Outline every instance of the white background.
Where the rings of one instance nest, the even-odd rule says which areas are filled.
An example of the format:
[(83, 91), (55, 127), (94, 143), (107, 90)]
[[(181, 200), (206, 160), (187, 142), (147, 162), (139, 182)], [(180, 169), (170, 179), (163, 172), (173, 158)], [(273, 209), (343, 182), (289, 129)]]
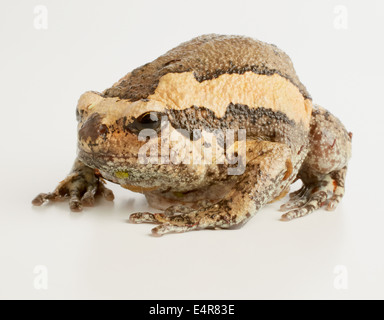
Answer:
[[(0, 6), (1, 165), (0, 254), (0, 298), (60, 299), (64, 298), (193, 299), (297, 299), (384, 298), (384, 286), (383, 126), (384, 47), (382, 37), (384, 25), (384, 1), (374, 1), (233, 1), (20, 1), (2, 0)], [(200, 34), (211, 33), (242, 34), (275, 44), (290, 55), (301, 80), (307, 87), (315, 102), (331, 110), (353, 133), (353, 154), (346, 182), (347, 193), (338, 209), (332, 213), (321, 210), (307, 217), (286, 223), (280, 221), (279, 202), (265, 208), (240, 230), (228, 231), (201, 231), (155, 238), (150, 236), (151, 225), (134, 225), (126, 223), (130, 213), (148, 209), (144, 197), (110, 184), (116, 195), (114, 204), (101, 201), (98, 206), (80, 213), (70, 213), (66, 203), (35, 208), (29, 203), (37, 193), (51, 191), (68, 173), (76, 154), (76, 132), (75, 109), (78, 97), (86, 90), (102, 91), (132, 69), (152, 60), (178, 44)], [(34, 27), (35, 5), (45, 5), (48, 11), (48, 30), (39, 30)], [(48, 290), (36, 290), (34, 267), (44, 265), (48, 272)], [(337, 5), (344, 5), (347, 10), (347, 29), (337, 29), (338, 13), (334, 11)], [(339, 291), (334, 284), (339, 279), (347, 281), (348, 289)], [(348, 272), (341, 275), (335, 272), (340, 264)]]

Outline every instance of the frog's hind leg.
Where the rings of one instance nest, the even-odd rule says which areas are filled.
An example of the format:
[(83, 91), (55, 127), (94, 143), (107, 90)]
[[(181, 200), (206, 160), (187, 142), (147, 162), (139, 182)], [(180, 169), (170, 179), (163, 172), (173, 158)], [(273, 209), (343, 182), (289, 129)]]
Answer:
[(290, 220), (307, 215), (327, 204), (326, 210), (334, 210), (337, 206), (344, 194), (344, 184), (347, 167), (341, 169), (333, 172), (322, 177), (322, 180), (315, 183), (305, 185), (296, 193), (294, 193), (289, 202), (281, 206), (281, 210), (284, 211), (291, 210), (282, 216), (282, 220)]
[(246, 143), (249, 148), (247, 151), (247, 162), (245, 168), (245, 172), (239, 176), (234, 188), (224, 196), (224, 198), (215, 204), (177, 215), (168, 215), (164, 213), (160, 213), (154, 214), (146, 212), (141, 212), (135, 213), (130, 216), (130, 222), (135, 223), (153, 223), (160, 224), (151, 231), (154, 235), (159, 236), (168, 233), (191, 231), (192, 230), (218, 228), (225, 229), (242, 225), (247, 221), (264, 205), (269, 202), (275, 197), (278, 190), (277, 186), (285, 185), (289, 183), (286, 175), (291, 173), (291, 166), (287, 165), (291, 157), (291, 149), (287, 146), (283, 144), (266, 141), (251, 141)]
[(290, 195), (290, 201), (280, 207), (282, 211), (289, 211), (282, 216), (282, 220), (289, 220), (307, 215), (320, 208), (325, 205), (327, 210), (334, 210), (337, 206), (344, 194), (345, 177), (347, 170), (347, 164), (351, 154), (351, 142), (352, 134), (348, 133), (340, 121), (323, 108), (316, 106), (312, 114), (310, 137), (310, 145), (309, 152), (299, 172), (298, 176), (303, 182), (302, 188)]

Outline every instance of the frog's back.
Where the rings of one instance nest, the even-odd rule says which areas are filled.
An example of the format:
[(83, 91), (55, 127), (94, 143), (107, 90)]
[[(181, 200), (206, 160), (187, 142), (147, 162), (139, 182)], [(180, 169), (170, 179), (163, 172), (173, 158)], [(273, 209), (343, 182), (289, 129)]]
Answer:
[(134, 101), (147, 98), (155, 92), (161, 78), (170, 73), (184, 73), (191, 72), (199, 83), (215, 79), (224, 74), (243, 74), (249, 71), (262, 75), (272, 75), (277, 74), (286, 79), (296, 86), (304, 98), (308, 99), (310, 96), (305, 87), (299, 80), (288, 55), (274, 45), (265, 43), (248, 37), (227, 35), (208, 34), (200, 36), (183, 43), (151, 62), (133, 70), (130, 74), (123, 78), (111, 88), (105, 90), (104, 94), (109, 97), (117, 97)]
[(153, 61), (134, 70), (123, 78), (112, 87), (104, 91), (104, 96), (125, 99), (132, 102), (142, 100), (144, 104), (150, 101), (163, 105), (168, 111), (169, 119), (174, 127), (191, 131), (202, 127), (211, 129), (246, 128), (248, 137), (255, 138), (263, 137), (267, 140), (286, 143), (296, 150), (304, 144), (309, 127), (312, 109), (311, 99), (305, 88), (298, 79), (290, 59), (286, 54), (275, 46), (243, 36), (228, 36), (211, 34), (201, 36), (181, 44)]

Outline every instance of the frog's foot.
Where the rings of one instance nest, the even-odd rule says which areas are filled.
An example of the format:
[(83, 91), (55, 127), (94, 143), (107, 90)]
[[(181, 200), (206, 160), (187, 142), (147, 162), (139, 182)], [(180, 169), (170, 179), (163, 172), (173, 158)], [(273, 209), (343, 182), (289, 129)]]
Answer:
[[(220, 209), (220, 205), (217, 204), (199, 209), (194, 209), (182, 206), (173, 206), (169, 208), (163, 213), (155, 213), (143, 212), (135, 213), (130, 215), (129, 222), (134, 223), (147, 223), (158, 224), (160, 225), (152, 229), (152, 234), (155, 236), (161, 236), (170, 233), (179, 233), (188, 231), (205, 229), (210, 228), (228, 228), (236, 223), (235, 218), (231, 219), (231, 215), (229, 212), (225, 213)], [(180, 213), (183, 209), (185, 213), (177, 214), (174, 213)]]
[(72, 174), (62, 181), (54, 191), (50, 193), (41, 193), (33, 199), (32, 204), (36, 206), (39, 206), (46, 202), (51, 201), (53, 202), (62, 201), (69, 199), (69, 206), (72, 212), (81, 212), (84, 207), (90, 207), (94, 206), (95, 198), (102, 195), (107, 201), (113, 201), (114, 196), (112, 191), (104, 186), (104, 181), (100, 179), (90, 182)]
[[(184, 213), (179, 215), (174, 215), (174, 213), (180, 211), (175, 209), (170, 209), (177, 206), (173, 206), (169, 208), (168, 214), (164, 213), (155, 213), (143, 212), (135, 213), (130, 215), (129, 222), (134, 223), (150, 223), (159, 224), (161, 225), (152, 229), (152, 234), (156, 236), (160, 236), (167, 233), (177, 233), (190, 231), (198, 228), (198, 222), (197, 215), (192, 213), (197, 211), (195, 210), (189, 210), (188, 213)], [(171, 215), (169, 213), (172, 212)]]
[[(137, 213), (131, 214), (129, 221), (133, 223), (161, 223), (161, 217), (164, 216), (169, 217), (173, 216), (177, 213), (178, 214), (185, 213), (189, 213), (196, 210), (189, 207), (182, 205), (174, 205), (169, 207), (162, 213), (139, 212)], [(155, 217), (157, 216), (158, 218)]]
[(102, 195), (107, 200), (112, 201), (114, 198), (113, 192), (109, 189), (105, 187), (105, 183), (103, 179), (97, 175), (93, 169), (75, 163), (74, 171), (63, 180), (60, 183), (54, 191), (50, 193), (42, 193), (38, 195), (33, 199), (32, 204), (36, 206), (39, 206), (46, 202), (50, 201), (54, 202), (59, 201), (63, 201), (69, 199), (69, 206), (72, 211), (77, 212), (82, 211), (83, 207), (90, 207), (94, 206), (95, 198)]
[(319, 182), (312, 184), (302, 186), (302, 188), (297, 191), (290, 194), (290, 201), (287, 203), (281, 206), (280, 211), (289, 211), (282, 216), (282, 220), (290, 220), (307, 215), (327, 204), (326, 209), (329, 211), (334, 210), (337, 206), (344, 194), (344, 183), (346, 171), (346, 167), (342, 169), (331, 173), (327, 175)]

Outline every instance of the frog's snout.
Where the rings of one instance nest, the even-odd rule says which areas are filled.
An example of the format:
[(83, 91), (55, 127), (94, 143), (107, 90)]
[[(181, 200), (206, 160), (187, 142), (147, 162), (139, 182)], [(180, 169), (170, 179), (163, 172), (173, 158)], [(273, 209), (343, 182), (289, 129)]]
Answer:
[(82, 125), (78, 133), (79, 140), (87, 140), (89, 137), (92, 141), (96, 141), (98, 138), (102, 137), (100, 138), (106, 139), (107, 136), (109, 132), (108, 126), (102, 123), (102, 116), (98, 113), (93, 113)]

